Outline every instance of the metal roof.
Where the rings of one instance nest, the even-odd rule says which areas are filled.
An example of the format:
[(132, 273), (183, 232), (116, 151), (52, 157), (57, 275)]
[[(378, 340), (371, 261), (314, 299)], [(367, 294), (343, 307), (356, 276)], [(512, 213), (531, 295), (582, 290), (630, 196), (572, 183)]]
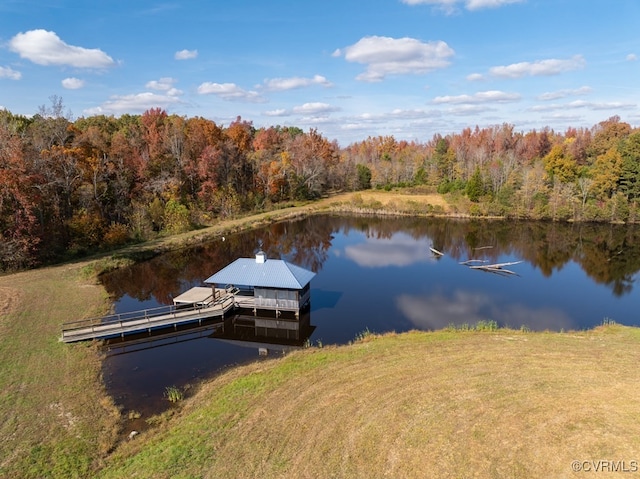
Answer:
[(315, 275), (315, 273), (282, 260), (268, 259), (262, 263), (253, 258), (239, 258), (204, 281), (208, 284), (216, 284), (242, 286), (261, 287), (299, 290), (305, 287)]

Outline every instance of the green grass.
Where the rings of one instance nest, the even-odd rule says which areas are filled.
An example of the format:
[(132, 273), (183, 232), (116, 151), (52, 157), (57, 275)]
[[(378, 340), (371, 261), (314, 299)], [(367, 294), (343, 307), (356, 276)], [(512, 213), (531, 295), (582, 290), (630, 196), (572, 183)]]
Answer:
[(90, 316), (104, 312), (108, 306), (106, 295), (101, 287), (86, 281), (83, 272), (84, 264), (40, 270), (0, 277), (0, 303), (5, 305), (4, 314), (0, 315), (0, 362), (2, 369), (0, 376), (0, 438), (0, 477), (87, 477), (113, 447), (118, 427), (118, 412), (106, 395), (100, 377), (100, 361), (95, 347), (88, 343), (69, 346), (58, 341), (62, 322), (83, 315)]

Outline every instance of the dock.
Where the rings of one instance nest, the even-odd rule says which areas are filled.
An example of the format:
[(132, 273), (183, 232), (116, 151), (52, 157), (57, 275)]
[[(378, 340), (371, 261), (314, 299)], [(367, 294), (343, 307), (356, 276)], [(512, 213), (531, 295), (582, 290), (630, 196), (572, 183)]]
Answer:
[[(297, 321), (302, 309), (310, 304), (310, 282), (315, 273), (282, 260), (267, 260), (265, 252), (259, 251), (254, 258), (239, 258), (203, 282), (207, 286), (196, 286), (174, 298), (173, 305), (162, 307), (81, 320), (63, 323), (60, 341), (67, 343), (96, 339), (110, 339), (132, 334), (173, 327), (176, 331), (179, 324), (198, 323), (199, 327), (203, 321), (218, 318), (225, 319), (225, 314), (235, 308), (252, 310), (255, 317), (259, 310), (274, 311), (277, 319), (283, 312), (289, 311), (294, 313)], [(272, 323), (265, 323), (262, 327), (270, 328)]]
[(188, 323), (200, 323), (204, 320), (218, 317), (224, 319), (224, 315), (236, 306), (236, 300), (237, 288), (230, 287), (225, 289), (195, 288), (174, 299), (174, 305), (125, 313), (116, 314), (64, 323), (62, 329), (61, 341), (67, 343), (95, 339), (104, 339), (116, 337), (122, 337), (129, 334), (176, 326)]

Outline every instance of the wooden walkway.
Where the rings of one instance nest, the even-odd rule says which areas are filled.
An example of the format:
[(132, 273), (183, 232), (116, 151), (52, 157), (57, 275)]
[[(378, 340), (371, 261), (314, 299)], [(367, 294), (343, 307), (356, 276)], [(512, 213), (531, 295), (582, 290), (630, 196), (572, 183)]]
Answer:
[(197, 304), (185, 307), (176, 305), (119, 314), (64, 323), (62, 329), (61, 341), (66, 343), (94, 339), (104, 339), (133, 333), (174, 326), (185, 323), (196, 322), (216, 317), (224, 318), (224, 314), (236, 306), (236, 294), (239, 290), (235, 289), (222, 290), (220, 294), (216, 294), (216, 299), (206, 304)]

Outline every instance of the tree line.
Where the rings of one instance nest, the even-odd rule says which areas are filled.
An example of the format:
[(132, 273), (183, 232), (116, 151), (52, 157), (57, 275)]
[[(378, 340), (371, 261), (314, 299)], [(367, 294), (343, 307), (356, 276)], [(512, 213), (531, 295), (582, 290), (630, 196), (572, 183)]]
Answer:
[(306, 132), (296, 127), (257, 128), (239, 117), (226, 127), (201, 117), (189, 118), (170, 114), (158, 108), (136, 115), (82, 117), (72, 120), (59, 97), (51, 97), (51, 106), (43, 106), (31, 118), (0, 109), (0, 271), (30, 267), (67, 257), (186, 230), (245, 212), (266, 210), (295, 200), (314, 199), (335, 191), (353, 191), (375, 188), (413, 187), (447, 194), (473, 215), (498, 215), (516, 218), (592, 221), (636, 221), (640, 186), (640, 132), (615, 116), (590, 128), (570, 128), (561, 134), (550, 129), (517, 133), (510, 124), (471, 129), (444, 136), (437, 134), (423, 143), (396, 140), (393, 136), (373, 137), (342, 147), (313, 129)]

